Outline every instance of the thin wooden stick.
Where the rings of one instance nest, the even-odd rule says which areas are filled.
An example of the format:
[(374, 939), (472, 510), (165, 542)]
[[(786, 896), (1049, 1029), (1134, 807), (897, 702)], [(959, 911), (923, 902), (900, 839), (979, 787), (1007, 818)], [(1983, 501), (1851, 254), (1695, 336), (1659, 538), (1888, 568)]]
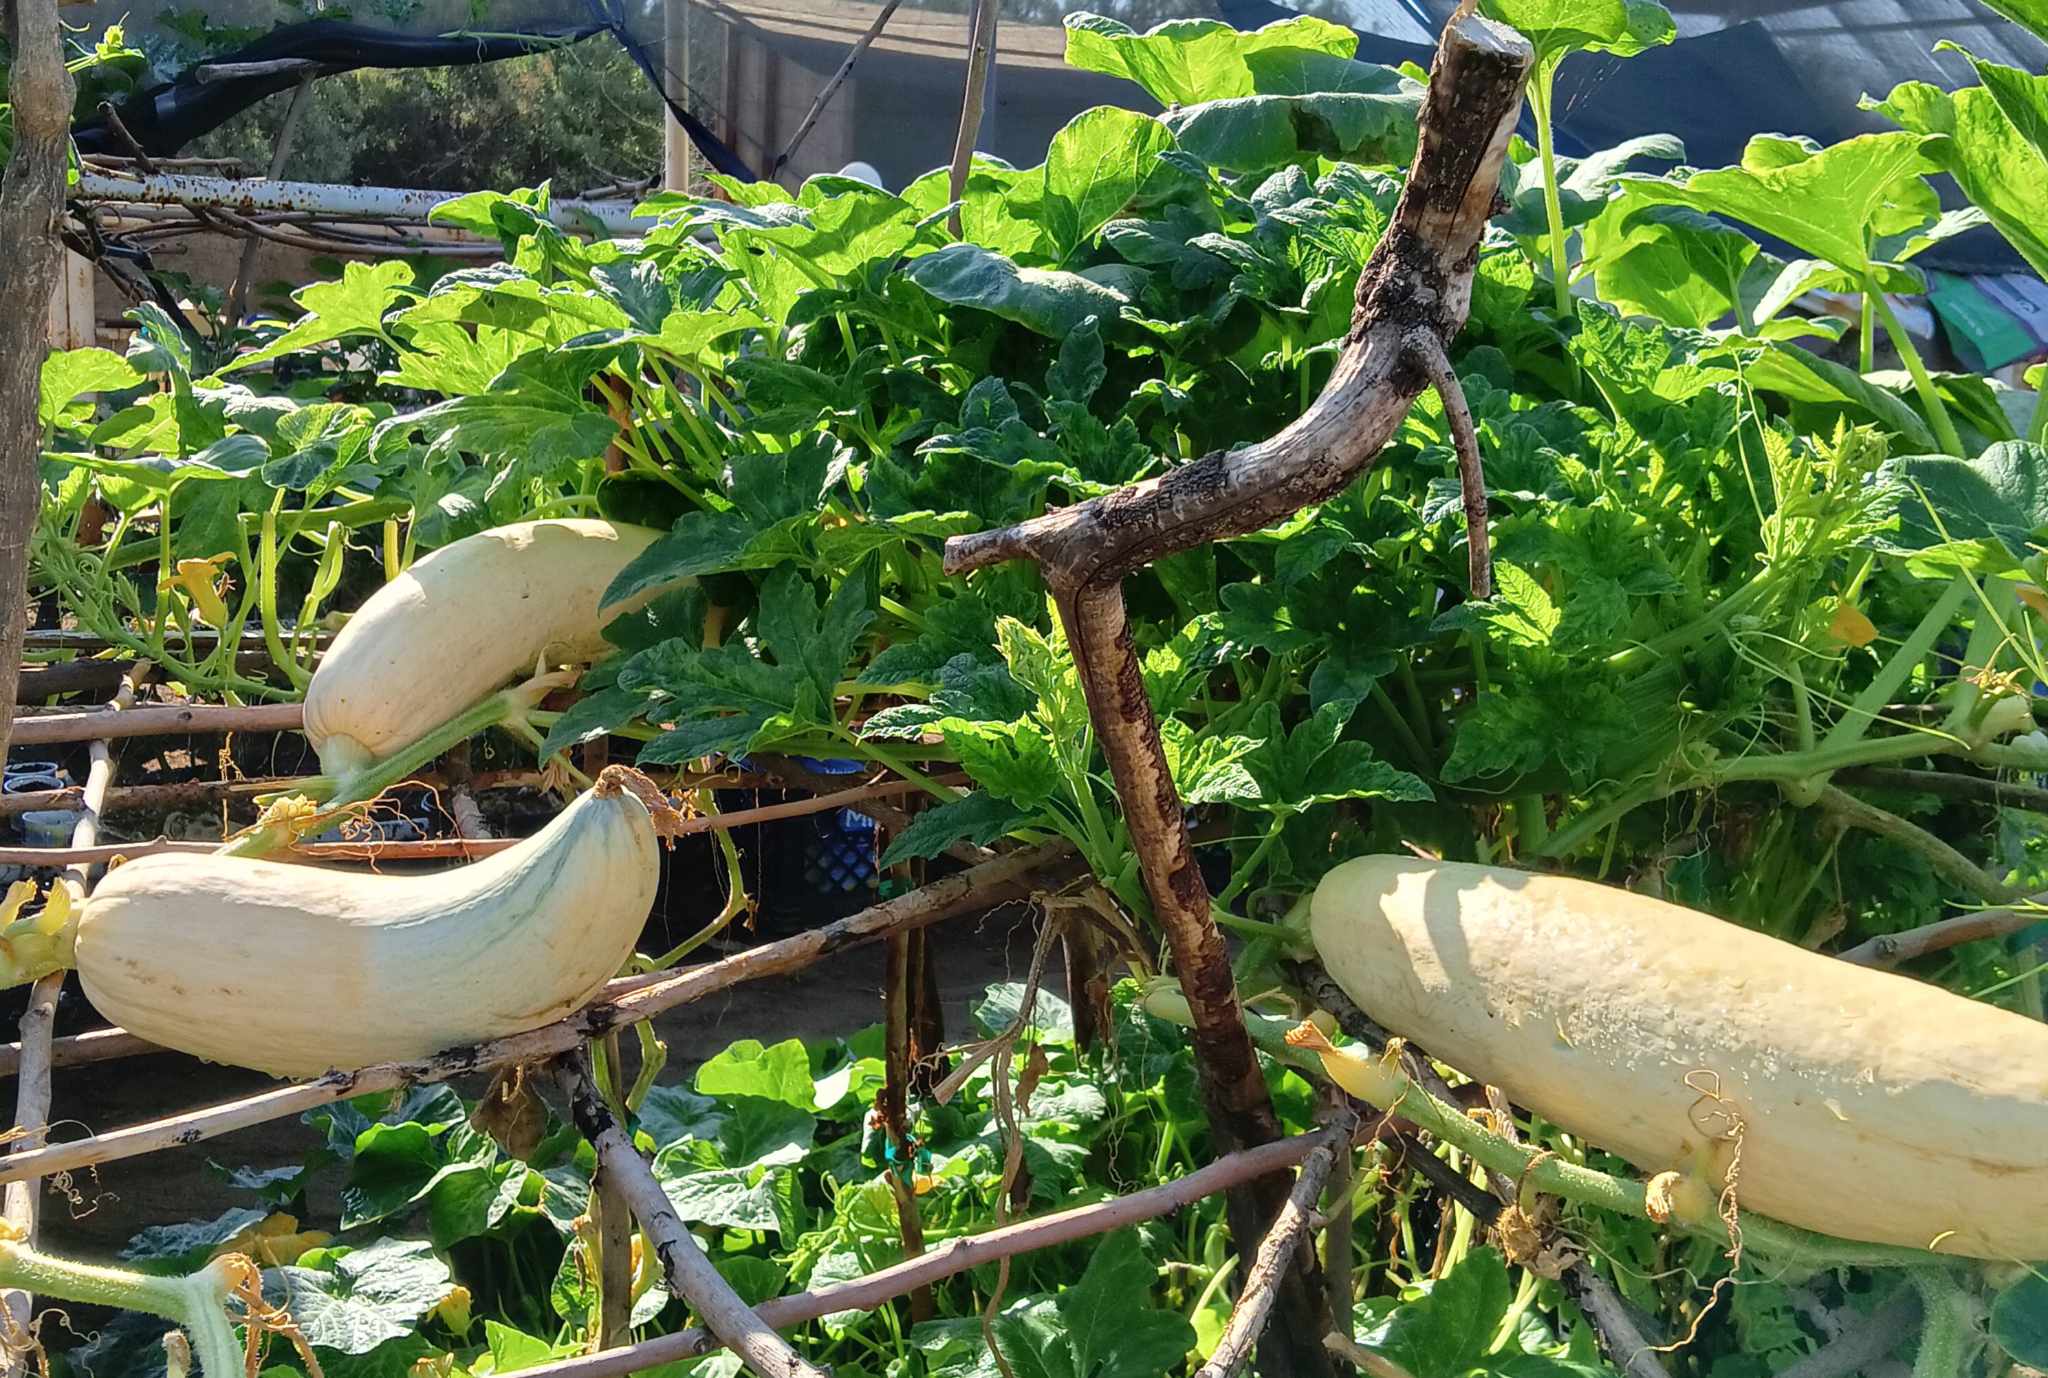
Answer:
[[(295, 703), (248, 706), (184, 705), (149, 706), (126, 711), (110, 735), (119, 737), (158, 735), (299, 731), (303, 726), (303, 705)], [(96, 711), (28, 717), (16, 722), (10, 741), (14, 745), (33, 745), (82, 741), (101, 736), (109, 728)]]
[(1672, 1378), (1650, 1339), (1645, 1336), (1624, 1300), (1607, 1280), (1595, 1271), (1588, 1260), (1581, 1258), (1563, 1271), (1560, 1281), (1590, 1323), (1609, 1359), (1628, 1378)]
[[(109, 1028), (52, 1040), (48, 1063), (53, 1070), (113, 1060), (141, 1054), (167, 1052), (168, 1050), (119, 1028)], [(12, 1077), (19, 1071), (24, 1045), (16, 1042), (0, 1046), (0, 1077)]]
[(779, 1335), (751, 1310), (707, 1258), (681, 1220), (651, 1168), (591, 1083), (587, 1056), (580, 1050), (555, 1062), (555, 1079), (569, 1102), (574, 1123), (597, 1152), (599, 1168), (623, 1196), (663, 1265), (670, 1292), (704, 1318), (707, 1326), (761, 1378), (826, 1378), (820, 1370), (802, 1360)]
[(901, 4), (903, 0), (887, 0), (867, 29), (853, 45), (839, 67), (821, 90), (806, 115), (770, 170), (771, 177), (785, 167), (814, 128), (823, 112), (859, 60), (873, 43)]
[[(295, 88), (274, 142), (266, 180), (281, 178), (297, 133), (299, 122), (311, 94), (317, 66), (309, 66)], [(259, 241), (252, 237), (245, 239), (223, 311), (222, 320), (225, 331), (234, 331), (240, 324), (257, 257)], [(207, 66), (196, 69), (202, 82), (207, 80)]]
[[(886, 1176), (894, 1199), (903, 1254), (907, 1259), (921, 1255), (926, 1249), (914, 1182), (916, 1152), (909, 1126), (911, 933), (891, 934), (884, 942), (885, 987), (884, 992), (884, 1085), (875, 1105), (895, 1154)], [(935, 1314), (934, 1298), (928, 1288), (911, 1293), (910, 1316), (914, 1325), (932, 1319)]]
[[(24, 646), (28, 649), (97, 652), (115, 648), (113, 643), (97, 633), (78, 629), (29, 629), (24, 634)], [(189, 645), (216, 644), (220, 638), (217, 630), (201, 627), (181, 635), (180, 641)], [(260, 650), (264, 643), (264, 634), (259, 628), (244, 629), (238, 640)], [(332, 638), (323, 632), (319, 638), (323, 642)]]
[(1868, 766), (1843, 771), (1836, 777), (1844, 781), (1877, 788), (1935, 794), (1943, 797), (1973, 800), (1999, 806), (2048, 813), (2048, 789), (1989, 777), (1947, 771)]
[(1324, 1337), (1323, 1343), (1330, 1352), (1374, 1378), (1414, 1378), (1396, 1362), (1359, 1346), (1351, 1338), (1334, 1331)]
[[(364, 842), (300, 842), (265, 859), (283, 862), (363, 861), (372, 863), (447, 860), (475, 860), (519, 845), (524, 838), (457, 838)], [(923, 786), (906, 780), (893, 780), (849, 790), (750, 809), (683, 820), (669, 834), (676, 837), (720, 831), (833, 810), (880, 797), (890, 797), (919, 790)], [(92, 864), (158, 853), (212, 854), (219, 851), (219, 844), (158, 838), (146, 841), (63, 848), (0, 847), (0, 863), (35, 867)]]
[[(1330, 1314), (1334, 1325), (1347, 1325), (1354, 1311), (1353, 1279), (1355, 1154), (1348, 1142), (1334, 1155), (1326, 1197), (1324, 1237), (1324, 1276)], [(1344, 1098), (1336, 1092), (1334, 1098), (1341, 1104)]]
[(1867, 1318), (1857, 1318), (1829, 1343), (1780, 1371), (1778, 1378), (1840, 1378), (1870, 1370), (1903, 1342), (1920, 1321), (1922, 1306), (1917, 1288), (1903, 1284), (1888, 1302)]
[[(64, 985), (64, 972), (60, 970), (40, 977), (30, 989), (28, 1003), (20, 1021), (23, 1072), (17, 1091), (11, 1152), (23, 1152), (36, 1148), (46, 1132), (52, 1100), (49, 1051), (57, 1001)], [(34, 1245), (39, 1230), (41, 1178), (28, 1178), (7, 1184), (0, 1216), (13, 1236)], [(28, 1333), (33, 1321), (34, 1299), (27, 1291), (9, 1288), (0, 1293), (14, 1333)], [(24, 1372), (26, 1355), (10, 1353), (4, 1371), (11, 1378)]]
[(1282, 1276), (1313, 1252), (1307, 1238), (1309, 1221), (1329, 1176), (1337, 1151), (1347, 1152), (1358, 1119), (1349, 1109), (1338, 1112), (1335, 1123), (1320, 1134), (1321, 1142), (1304, 1161), (1293, 1188), (1263, 1240), (1224, 1331), (1209, 1359), (1198, 1369), (1194, 1378), (1232, 1378), (1250, 1358), (1252, 1350), (1271, 1317)]
[[(38, 978), (31, 988), (27, 1007), (21, 1019), (16, 1107), (9, 1152), (26, 1154), (40, 1146), (47, 1129), (52, 1102), (51, 1049), (56, 1007), (66, 976), (61, 969)], [(88, 777), (81, 796), (82, 815), (74, 827), (73, 842), (89, 846), (97, 836), (101, 810), (115, 770), (112, 753), (103, 737), (91, 743)], [(8, 1181), (0, 1214), (14, 1237), (34, 1246), (39, 1230), (40, 1177), (28, 1176)], [(35, 1302), (26, 1290), (8, 1289), (1, 1294), (15, 1334), (30, 1333)], [(121, 687), (100, 715), (109, 718), (130, 708), (139, 685), (152, 671), (148, 662), (139, 662), (124, 678)], [(86, 871), (74, 869), (55, 883), (74, 890), (74, 901), (82, 898), (91, 881)], [(15, 1376), (25, 1371), (27, 1353), (10, 1350), (5, 1372)]]
[(1018, 851), (868, 908), (839, 921), (696, 968), (614, 981), (598, 1000), (572, 1016), (531, 1031), (405, 1063), (387, 1063), (260, 1092), (255, 1095), (0, 1159), (0, 1182), (75, 1169), (196, 1142), (359, 1095), (423, 1083), (435, 1083), (507, 1062), (541, 1060), (569, 1052), (584, 1041), (741, 984), (798, 971), (829, 955), (897, 931), (985, 910), (1075, 874), (1084, 865), (1064, 841)]
[[(763, 1321), (787, 1329), (842, 1310), (871, 1310), (894, 1298), (1005, 1258), (1097, 1236), (1163, 1216), (1250, 1179), (1279, 1172), (1298, 1165), (1327, 1140), (1322, 1131), (1286, 1138), (1224, 1156), (1187, 1175), (1118, 1198), (1077, 1207), (978, 1234), (956, 1237), (921, 1255), (864, 1277), (766, 1301), (757, 1310)], [(693, 1328), (598, 1355), (568, 1359), (523, 1371), (523, 1378), (615, 1378), (709, 1353), (719, 1345), (703, 1328)]]
[(962, 222), (960, 206), (969, 176), (973, 151), (981, 128), (988, 73), (993, 57), (998, 0), (979, 0), (974, 4), (966, 75), (959, 123), (949, 174), (949, 201), (954, 204), (948, 216), (948, 230), (956, 240), (962, 238)]
[(1899, 933), (1880, 935), (1837, 954), (1840, 960), (1889, 971), (1921, 957), (1975, 941), (2008, 936), (2048, 921), (2048, 893), (2034, 896), (2020, 906), (1970, 912)]
[(471, 844), (496, 840), (484, 819), (472, 788), (466, 783), (451, 789), (448, 802), (449, 813), (460, 840)]
[[(807, 769), (787, 758), (777, 757), (754, 758), (752, 763), (769, 777), (777, 787), (816, 793), (831, 789), (834, 778)], [(874, 820), (892, 834), (899, 834), (911, 824), (911, 815), (904, 810), (882, 802), (870, 800), (850, 806), (859, 813)], [(947, 847), (945, 854), (972, 865), (987, 861), (997, 854), (991, 850), (962, 840)]]
[[(54, 663), (24, 665), (19, 672), (16, 688), (17, 704), (26, 704), (65, 694), (107, 691), (117, 689), (123, 678), (138, 663), (132, 658), (111, 660), (82, 658)], [(236, 668), (246, 672), (258, 670), (269, 663), (267, 654), (261, 651), (242, 652), (236, 659)]]
[[(105, 814), (150, 810), (163, 810), (240, 795), (251, 795), (290, 789), (301, 777), (271, 777), (241, 780), (197, 780), (155, 785), (116, 786), (109, 789), (101, 811)], [(49, 790), (29, 791), (0, 796), (0, 818), (31, 811), (78, 808), (85, 796), (82, 785)]]
[(1419, 332), (1410, 343), (1415, 359), (1424, 370), (1443, 407), (1458, 461), (1462, 501), (1468, 536), (1468, 576), (1473, 599), (1482, 601), (1492, 597), (1493, 583), (1488, 516), (1488, 498), (1475, 425), (1460, 382), (1439, 339), (1427, 332)]

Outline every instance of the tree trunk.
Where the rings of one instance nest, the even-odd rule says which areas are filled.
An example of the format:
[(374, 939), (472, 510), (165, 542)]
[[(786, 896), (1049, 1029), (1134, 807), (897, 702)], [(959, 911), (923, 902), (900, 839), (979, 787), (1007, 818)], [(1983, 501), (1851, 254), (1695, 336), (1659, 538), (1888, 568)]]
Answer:
[(8, 0), (5, 13), (14, 59), (9, 89), (15, 141), (0, 184), (0, 745), (11, 733), (26, 616), (27, 553), (39, 510), (42, 431), (39, 415), (41, 365), (47, 351), (48, 313), (63, 254), (57, 231), (63, 213), (73, 85), (64, 63), (57, 0)]

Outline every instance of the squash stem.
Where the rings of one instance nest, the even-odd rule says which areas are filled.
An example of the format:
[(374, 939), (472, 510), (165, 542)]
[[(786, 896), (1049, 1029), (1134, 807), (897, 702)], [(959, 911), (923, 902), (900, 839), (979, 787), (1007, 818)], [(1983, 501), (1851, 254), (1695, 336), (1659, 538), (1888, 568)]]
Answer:
[(290, 845), (294, 835), (321, 828), (338, 819), (349, 806), (375, 797), (412, 775), (455, 746), (492, 727), (521, 721), (531, 705), (534, 680), (493, 694), (388, 757), (344, 774), (311, 777), (298, 792), (324, 807), (312, 818), (290, 825), (280, 822), (261, 825), (239, 836), (220, 849), (220, 854), (250, 857), (269, 855)]
[(0, 1241), (0, 1285), (71, 1302), (145, 1312), (170, 1321), (186, 1329), (205, 1378), (232, 1378), (243, 1371), (243, 1351), (224, 1305), (230, 1289), (225, 1260), (217, 1259), (192, 1274), (179, 1277), (160, 1277), (78, 1262), (34, 1250), (20, 1241)]
[(1907, 368), (1938, 443), (1944, 454), (1964, 458), (1965, 451), (1946, 406), (1919, 352), (1884, 294), (1871, 283), (1866, 287), (1865, 300), (1871, 303)]
[(268, 509), (263, 513), (259, 530), (259, 609), (266, 648), (275, 664), (300, 692), (307, 687), (311, 677), (283, 645), (277, 605), (278, 566), (279, 562), (278, 515), (285, 495), (282, 489)]
[(1905, 641), (1901, 644), (1822, 740), (1822, 748), (1845, 746), (1860, 739), (1894, 695), (1929, 652), (1960, 611), (1972, 591), (1968, 580), (1960, 576), (1951, 581)]
[[(1456, 1108), (1434, 1098), (1389, 1059), (1330, 1048), (1322, 1057), (1323, 1070), (1351, 1095), (1408, 1119), (1418, 1128), (1470, 1155), (1488, 1170), (1526, 1183), (1530, 1188), (1581, 1205), (1647, 1219), (1648, 1192), (1643, 1184), (1575, 1164), (1496, 1135)], [(1804, 1271), (1840, 1267), (1905, 1267), (1923, 1269), (1938, 1265), (1938, 1257), (1920, 1249), (1833, 1239), (1746, 1212), (1740, 1223), (1747, 1246), (1782, 1266)], [(1710, 1237), (1725, 1238), (1725, 1225), (1710, 1213), (1697, 1221), (1674, 1215), (1671, 1223)], [(1313, 1046), (1308, 1039), (1294, 1045), (1297, 1051)]]
[(1970, 1350), (1974, 1347), (1968, 1315), (1970, 1300), (1945, 1270), (1921, 1267), (1910, 1274), (1911, 1281), (1921, 1294), (1923, 1317), (1921, 1337), (1912, 1372), (1913, 1378), (1948, 1378), (1968, 1371)]
[(1529, 90), (1529, 100), (1536, 127), (1539, 154), (1544, 180), (1544, 198), (1554, 290), (1555, 309), (1560, 320), (1568, 319), (1571, 312), (1567, 236), (1563, 222), (1554, 148), (1551, 114), (1551, 102), (1554, 65), (1546, 63), (1533, 75)]

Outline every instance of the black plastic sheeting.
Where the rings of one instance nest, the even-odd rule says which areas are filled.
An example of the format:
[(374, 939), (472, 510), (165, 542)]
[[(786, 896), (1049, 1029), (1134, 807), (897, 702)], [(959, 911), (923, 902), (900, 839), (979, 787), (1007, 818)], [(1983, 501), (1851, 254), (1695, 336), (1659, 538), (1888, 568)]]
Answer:
[[(387, 29), (331, 20), (314, 20), (279, 28), (235, 51), (206, 59), (212, 65), (292, 60), (316, 62), (332, 70), (457, 66), (522, 56), (604, 32), (603, 24), (554, 27), (521, 34), (445, 37), (406, 34)], [(302, 77), (297, 71), (202, 82), (190, 73), (134, 94), (116, 108), (122, 122), (148, 154), (172, 157), (188, 142), (212, 130), (267, 97), (294, 88)], [(81, 152), (126, 156), (130, 151), (104, 118), (77, 125), (73, 135)]]
[[(1576, 157), (1645, 132), (1670, 132), (1683, 140), (1691, 166), (1712, 167), (1737, 163), (1750, 137), (1766, 132), (1808, 135), (1826, 145), (1878, 126), (1845, 93), (1858, 87), (1883, 92), (1898, 78), (1943, 76), (1938, 68), (1903, 70), (1912, 53), (1930, 49), (1953, 19), (1874, 23), (1892, 12), (1856, 18), (1879, 0), (1844, 5), (1835, 28), (1788, 12), (1741, 20), (1626, 59), (1587, 53), (1568, 58), (1559, 71), (1554, 105), (1559, 152)], [(397, 28), (316, 19), (280, 27), (234, 52), (209, 58), (215, 64), (304, 58), (332, 70), (442, 66), (492, 62), (609, 32), (643, 71), (711, 168), (744, 181), (762, 176), (668, 93), (658, 36), (648, 32), (648, 0), (558, 0), (562, 10), (584, 10), (583, 22), (527, 23), (517, 32), (447, 35), (408, 33)], [(200, 83), (190, 73), (131, 97), (119, 108), (122, 122), (150, 154), (165, 156), (256, 103), (297, 84), (295, 72)], [(2024, 270), (2019, 256), (1988, 227), (1946, 242), (1922, 255), (1924, 265), (1967, 274)], [(1300, 12), (1272, 0), (1193, 0), (1235, 27), (1249, 30)], [(1429, 64), (1430, 48), (1361, 30), (1359, 56), (1371, 62)], [(119, 154), (129, 151), (103, 120), (76, 130), (81, 151)], [(1418, 32), (1433, 31), (1456, 0), (1400, 0)], [(1747, 0), (1678, 0), (1689, 19), (1738, 18)], [(1997, 56), (2023, 61), (2034, 42), (2013, 29), (2018, 47), (2007, 41), (2002, 29), (1969, 35), (1992, 43)], [(1354, 22), (1370, 22), (1371, 12), (1360, 8)]]
[[(655, 61), (632, 36), (617, 0), (586, 0), (594, 18), (584, 24), (539, 26), (522, 32), (444, 36), (409, 34), (390, 29), (332, 20), (316, 20), (283, 26), (232, 52), (207, 58), (208, 66), (295, 60), (317, 63), (329, 73), (366, 68), (400, 69), (473, 65), (520, 57), (610, 32), (627, 50), (659, 93), (665, 91)], [(121, 122), (146, 154), (173, 157), (183, 146), (272, 95), (293, 89), (303, 77), (300, 70), (200, 82), (191, 72), (133, 95), (116, 108)], [(711, 167), (744, 180), (757, 180), (756, 174), (685, 108), (664, 94), (664, 99)], [(103, 116), (75, 126), (74, 137), (80, 152), (127, 156), (132, 150)]]

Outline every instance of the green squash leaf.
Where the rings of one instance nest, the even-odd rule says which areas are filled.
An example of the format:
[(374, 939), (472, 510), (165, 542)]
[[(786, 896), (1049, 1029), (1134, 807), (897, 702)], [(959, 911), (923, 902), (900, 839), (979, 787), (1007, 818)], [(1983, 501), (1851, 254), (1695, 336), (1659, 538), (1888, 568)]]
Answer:
[(1687, 206), (1710, 214), (1723, 215), (1771, 234), (1804, 251), (1859, 275), (1873, 266), (1872, 242), (1876, 237), (1907, 232), (1935, 220), (1940, 208), (1925, 175), (1938, 169), (1925, 148), (1926, 138), (1913, 132), (1862, 135), (1825, 149), (1775, 135), (1759, 135), (1750, 142), (1740, 166), (1657, 179), (1629, 177), (1643, 199)]
[(1356, 49), (1357, 37), (1352, 30), (1319, 18), (1304, 16), (1277, 21), (1248, 34), (1211, 18), (1170, 20), (1141, 33), (1114, 19), (1084, 13), (1067, 16), (1066, 62), (1073, 67), (1124, 78), (1139, 84), (1162, 105), (1169, 107), (1254, 94), (1258, 89), (1247, 61), (1253, 54), (1273, 49), (1307, 50), (1349, 59)]

